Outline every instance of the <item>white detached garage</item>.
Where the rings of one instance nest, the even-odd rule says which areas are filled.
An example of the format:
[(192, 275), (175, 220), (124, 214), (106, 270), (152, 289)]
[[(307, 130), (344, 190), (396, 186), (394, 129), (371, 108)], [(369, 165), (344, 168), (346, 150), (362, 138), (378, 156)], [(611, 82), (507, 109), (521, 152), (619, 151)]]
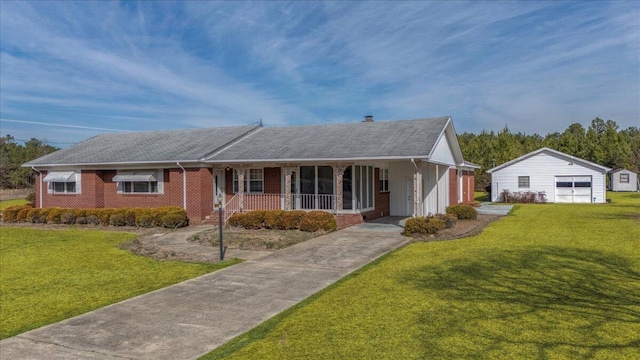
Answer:
[(508, 190), (512, 193), (529, 191), (546, 193), (547, 202), (566, 203), (606, 203), (606, 178), (609, 168), (554, 150), (545, 147), (488, 170), (492, 177), (491, 184), (491, 201), (497, 201), (503, 190)]

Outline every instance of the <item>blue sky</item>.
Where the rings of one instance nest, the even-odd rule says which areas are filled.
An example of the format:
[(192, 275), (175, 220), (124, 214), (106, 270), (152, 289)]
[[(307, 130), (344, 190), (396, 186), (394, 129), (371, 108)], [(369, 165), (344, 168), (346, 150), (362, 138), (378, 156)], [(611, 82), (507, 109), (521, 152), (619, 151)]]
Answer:
[(377, 121), (451, 115), (458, 132), (502, 129), (507, 124), (512, 131), (544, 134), (561, 130), (578, 121), (587, 127), (595, 116), (614, 120), (623, 128), (640, 125), (640, 1), (572, 2), (481, 2), (211, 2), (1, 1), (0, 6), (0, 132), (20, 139), (39, 138), (61, 147), (107, 131), (130, 131), (241, 125), (263, 121), (266, 126), (360, 121), (365, 114), (372, 114)]

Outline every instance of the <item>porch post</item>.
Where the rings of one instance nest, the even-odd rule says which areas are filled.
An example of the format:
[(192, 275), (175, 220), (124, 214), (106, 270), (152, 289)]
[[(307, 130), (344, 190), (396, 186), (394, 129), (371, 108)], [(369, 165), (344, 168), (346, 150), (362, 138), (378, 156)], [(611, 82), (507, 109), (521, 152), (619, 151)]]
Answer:
[(285, 179), (285, 210), (288, 211), (292, 209), (291, 199), (292, 177), (292, 173), (295, 169), (291, 167), (283, 167), (282, 170), (284, 171)]
[(421, 169), (422, 163), (420, 160), (416, 160), (414, 166), (415, 164), (415, 170), (413, 178), (414, 196), (414, 216), (420, 217), (423, 216), (423, 212), (422, 189), (422, 176)]
[(334, 164), (333, 168), (336, 179), (336, 213), (341, 213), (343, 209), (343, 176), (346, 169), (349, 165), (343, 164)]
[(238, 178), (238, 190), (237, 197), (238, 195), (239, 212), (243, 212), (244, 204), (244, 196), (245, 176), (247, 168), (239, 167), (234, 170), (237, 172)]

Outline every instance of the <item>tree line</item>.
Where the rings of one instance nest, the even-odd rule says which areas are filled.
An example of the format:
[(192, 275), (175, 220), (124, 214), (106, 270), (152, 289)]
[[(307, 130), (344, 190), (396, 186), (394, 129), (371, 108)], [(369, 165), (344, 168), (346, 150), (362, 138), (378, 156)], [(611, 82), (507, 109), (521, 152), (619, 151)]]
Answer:
[(614, 169), (625, 168), (635, 172), (640, 172), (640, 127), (630, 127), (621, 131), (615, 121), (595, 118), (587, 129), (579, 123), (572, 124), (561, 133), (557, 132), (548, 134), (543, 137), (538, 134), (529, 135), (521, 133), (513, 133), (506, 127), (498, 132), (484, 130), (478, 134), (466, 132), (457, 136), (465, 159), (482, 167), (475, 172), (476, 190), (484, 189), (490, 183), (490, 174), (485, 172), (489, 169), (543, 147), (547, 147), (559, 151)]
[(32, 169), (21, 167), (24, 163), (58, 150), (55, 146), (47, 145), (45, 141), (32, 138), (22, 144), (18, 143), (14, 137), (9, 135), (0, 138), (0, 188), (7, 189), (22, 188), (31, 187), (34, 182), (34, 175)]

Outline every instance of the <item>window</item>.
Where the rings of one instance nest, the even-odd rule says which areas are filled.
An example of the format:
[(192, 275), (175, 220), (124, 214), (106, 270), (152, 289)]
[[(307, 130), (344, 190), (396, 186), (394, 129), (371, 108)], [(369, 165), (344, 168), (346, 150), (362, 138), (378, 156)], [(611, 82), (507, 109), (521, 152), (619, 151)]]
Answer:
[(50, 186), (52, 190), (52, 193), (76, 193), (76, 182), (49, 182)]
[(355, 171), (354, 178), (354, 196), (356, 203), (356, 209), (369, 209), (374, 207), (374, 199), (373, 195), (374, 189), (373, 166), (354, 166)]
[(164, 170), (160, 169), (156, 170), (126, 171), (119, 171), (112, 181), (117, 182), (117, 192), (121, 194), (156, 194), (163, 193), (163, 182)]
[(380, 191), (382, 192), (389, 191), (389, 190), (388, 169), (382, 169), (382, 167), (379, 171), (380, 183)]
[[(263, 169), (249, 169), (245, 172), (245, 176), (244, 193), (263, 193), (264, 178)], [(238, 175), (236, 170), (234, 168), (233, 175), (233, 189), (234, 193), (239, 193)]]
[(518, 179), (518, 188), (529, 188), (530, 186), (530, 177), (528, 176), (519, 176)]
[(80, 171), (49, 171), (43, 180), (43, 181), (48, 183), (47, 192), (53, 194), (79, 194), (81, 187), (80, 181), (81, 181)]
[(629, 183), (629, 174), (627, 173), (621, 173), (620, 176), (620, 183)]
[(150, 181), (146, 182), (136, 181), (130, 182), (121, 182), (122, 186), (122, 193), (158, 193), (158, 185), (157, 181)]

